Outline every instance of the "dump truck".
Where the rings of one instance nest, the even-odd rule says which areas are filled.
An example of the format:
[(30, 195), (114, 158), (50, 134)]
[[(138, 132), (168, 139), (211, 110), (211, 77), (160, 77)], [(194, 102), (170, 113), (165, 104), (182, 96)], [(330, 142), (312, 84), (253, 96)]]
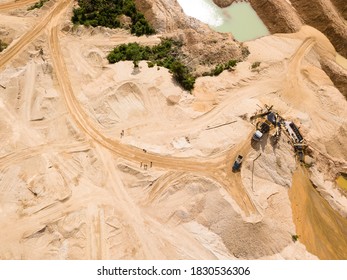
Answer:
[(239, 155), (238, 155), (234, 162), (233, 166), (232, 167), (232, 171), (235, 172), (239, 171), (243, 160), (243, 156)]

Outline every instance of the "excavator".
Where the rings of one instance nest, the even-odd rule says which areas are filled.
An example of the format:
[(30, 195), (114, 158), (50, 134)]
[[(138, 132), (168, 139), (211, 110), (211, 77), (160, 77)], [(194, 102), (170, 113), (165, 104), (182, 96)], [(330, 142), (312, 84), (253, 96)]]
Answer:
[(263, 110), (262, 108), (261, 112), (255, 115), (250, 117), (250, 120), (251, 122), (258, 118), (261, 118), (268, 115), (269, 114), (270, 114), (273, 107), (273, 106), (272, 104), (269, 108), (269, 106), (265, 104), (266, 112), (262, 112)]

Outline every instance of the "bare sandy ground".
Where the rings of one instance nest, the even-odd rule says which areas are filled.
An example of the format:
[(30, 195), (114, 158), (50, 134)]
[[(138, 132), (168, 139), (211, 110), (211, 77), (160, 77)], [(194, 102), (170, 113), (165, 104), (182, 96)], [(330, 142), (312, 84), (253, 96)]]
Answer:
[[(320, 196), (319, 192), (313, 190), (314, 187), (308, 178), (308, 174), (303, 170), (300, 167), (295, 173), (293, 177), (293, 185), (289, 192), (292, 203), (294, 220), (298, 230), (298, 234), (303, 242), (305, 243), (308, 250), (315, 253), (321, 259), (347, 259), (346, 247), (347, 225), (347, 220), (341, 216), (337, 215), (328, 203)], [(302, 202), (302, 206), (298, 204)], [(315, 239), (311, 237), (315, 235)]]
[[(165, 68), (148, 68), (146, 62), (141, 62), (139, 69), (134, 69), (131, 61), (109, 65), (105, 57), (115, 45), (135, 41), (150, 45), (158, 43), (160, 35), (137, 38), (122, 30), (67, 28), (73, 2), (66, 0), (52, 3), (36, 15), (13, 15), (0, 2), (0, 10), (8, 20), (1, 21), (1, 27), (19, 30), (9, 47), (0, 56), (0, 140), (0, 259), (289, 259), (346, 258), (346, 234), (340, 227), (346, 223), (347, 201), (334, 183), (336, 173), (346, 169), (347, 150), (345, 146), (347, 123), (346, 101), (320, 67), (319, 58), (323, 56), (335, 60), (336, 53), (325, 36), (312, 28), (306, 26), (297, 34), (269, 36), (247, 43), (251, 55), (232, 72), (225, 71), (220, 76), (199, 78), (192, 94), (182, 91)], [(291, 145), (284, 134), (275, 148), (267, 138), (259, 146), (252, 146), (250, 140), (255, 127), (247, 120), (263, 104), (272, 105), (283, 117), (295, 121), (312, 148), (316, 161), (309, 174), (300, 175)], [(328, 213), (331, 219), (338, 219), (342, 223), (325, 223), (323, 231), (314, 230), (321, 217), (313, 212)], [(245, 156), (241, 173), (231, 173), (231, 167), (237, 153)], [(317, 191), (306, 182), (309, 175), (322, 196), (317, 198)], [(251, 70), (251, 64), (256, 61), (261, 61), (259, 69)], [(312, 207), (317, 199), (323, 202), (319, 208)], [(292, 240), (293, 234), (300, 235), (297, 243)], [(312, 230), (305, 231), (306, 224), (312, 224)], [(21, 6), (24, 0), (9, 4)], [(336, 233), (333, 239), (328, 238), (332, 232)], [(226, 123), (231, 123), (217, 128), (209, 129)]]

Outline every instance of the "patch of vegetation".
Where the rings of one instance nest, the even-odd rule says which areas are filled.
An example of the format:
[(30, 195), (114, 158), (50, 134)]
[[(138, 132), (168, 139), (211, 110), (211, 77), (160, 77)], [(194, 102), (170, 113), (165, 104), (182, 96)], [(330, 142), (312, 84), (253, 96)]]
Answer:
[[(146, 46), (142, 46), (137, 43), (122, 44), (111, 51), (107, 57), (109, 63), (116, 63), (120, 61), (133, 61), (134, 67), (138, 67), (140, 60), (147, 60), (147, 65), (151, 68), (155, 66), (160, 67), (164, 67), (170, 70), (175, 80), (186, 90), (191, 91), (194, 87), (195, 81), (198, 75), (192, 75), (192, 69), (185, 65), (180, 58), (180, 48), (183, 44), (181, 42), (166, 38), (167, 39), (162, 39), (161, 43), (152, 47)], [(217, 76), (225, 70), (234, 70), (239, 60), (230, 60), (227, 62), (216, 65), (215, 68), (208, 72), (203, 73), (202, 76)]]
[(73, 12), (72, 22), (75, 24), (83, 24), (83, 25), (96, 27), (97, 26), (102, 26), (112, 28), (116, 28), (121, 27), (121, 23), (118, 16), (125, 15), (131, 19), (131, 33), (137, 36), (154, 34), (155, 30), (149, 24), (142, 13), (138, 12), (135, 5), (133, 0), (78, 0), (79, 7), (74, 9)]
[(1, 52), (7, 48), (8, 44), (7, 44), (0, 39), (0, 52)]
[(45, 3), (49, 1), (50, 0), (40, 0), (40, 1), (35, 3), (35, 4), (31, 6), (27, 9), (28, 11), (31, 10), (38, 9), (42, 7)]
[(242, 47), (242, 51), (241, 49), (242, 53), (242, 56), (244, 59), (249, 56), (250, 52), (248, 48), (249, 47), (243, 46)]
[(163, 39), (160, 44), (152, 47), (146, 46), (142, 46), (136, 43), (123, 44), (113, 49), (107, 57), (109, 63), (114, 63), (127, 60), (133, 61), (134, 67), (138, 67), (138, 62), (142, 60), (147, 60), (148, 66), (153, 68), (155, 65), (164, 67), (168, 69), (172, 72), (174, 79), (185, 89), (190, 91), (194, 88), (195, 78), (191, 73), (190, 69), (178, 58), (178, 54), (181, 43), (170, 39)]
[(255, 69), (259, 67), (261, 63), (262, 62), (254, 62), (251, 66), (252, 69)]
[(294, 243), (295, 242), (298, 241), (299, 237), (298, 235), (292, 235), (292, 239)]
[(223, 64), (219, 64), (209, 73), (207, 73), (208, 75), (213, 76), (217, 76), (225, 70), (233, 70), (236, 65), (237, 65), (238, 61), (236, 60), (229, 60), (229, 61)]

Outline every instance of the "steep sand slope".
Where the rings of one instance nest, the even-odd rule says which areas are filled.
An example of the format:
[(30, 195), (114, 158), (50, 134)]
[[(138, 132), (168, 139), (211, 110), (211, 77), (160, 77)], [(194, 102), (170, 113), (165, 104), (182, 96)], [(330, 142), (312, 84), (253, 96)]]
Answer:
[(192, 17), (187, 17), (184, 13), (177, 0), (168, 1), (164, 0), (144, 0), (146, 1), (135, 0), (136, 6), (146, 17), (159, 33), (166, 34), (184, 42), (182, 59), (195, 71), (200, 74), (209, 70), (217, 64), (222, 63), (231, 59), (241, 59), (244, 55), (242, 45), (232, 39), (232, 35), (227, 33), (218, 33), (213, 31), (205, 24)]
[(331, 1), (335, 6), (340, 13), (341, 13), (345, 20), (346, 19), (347, 21), (347, 6), (345, 1), (343, 0), (331, 0)]
[(305, 245), (308, 251), (316, 255), (321, 259), (347, 259), (347, 220), (336, 214), (329, 204), (321, 196), (314, 188), (309, 179), (309, 175), (307, 171), (300, 167), (299, 167), (293, 175), (293, 183), (292, 187), (289, 191), (289, 195), (292, 205), (294, 222), (300, 239)]
[(305, 23), (314, 27), (324, 33), (331, 41), (338, 52), (345, 57), (347, 57), (347, 48), (346, 44), (347, 40), (347, 25), (346, 20), (341, 17), (341, 13), (332, 5), (331, 1), (326, 1), (314, 0), (309, 2), (300, 0), (291, 0), (291, 3)]
[[(345, 57), (347, 56), (347, 27), (346, 22), (347, 6), (344, 0), (322, 1), (317, 0), (308, 2), (299, 0), (288, 1), (272, 0), (249, 0), (252, 6), (261, 18), (271, 33), (291, 33), (299, 30), (303, 24), (307, 24), (316, 28), (325, 34), (330, 40), (338, 52)], [(347, 96), (347, 71), (329, 60), (322, 58), (321, 62), (324, 70), (344, 96)], [(219, 1), (213, 1), (222, 7), (230, 5), (235, 0)]]

